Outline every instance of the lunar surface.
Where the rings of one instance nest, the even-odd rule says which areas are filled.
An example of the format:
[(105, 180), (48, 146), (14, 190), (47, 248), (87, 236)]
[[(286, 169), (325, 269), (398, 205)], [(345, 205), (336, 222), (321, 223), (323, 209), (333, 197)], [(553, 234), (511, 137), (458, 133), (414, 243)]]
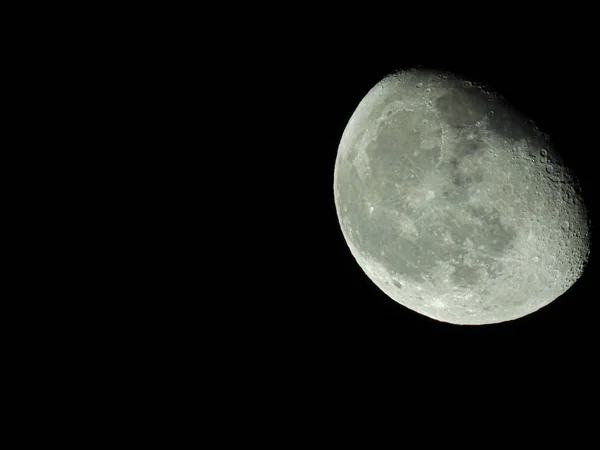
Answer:
[(349, 121), (340, 142), (334, 172), (334, 198), (340, 226), (351, 253), (369, 278), (391, 298), (408, 308), (436, 320), (457, 324), (487, 324), (513, 320), (534, 312), (562, 295), (582, 274), (589, 252), (589, 222), (576, 178), (562, 162), (549, 137), (500, 97), (483, 86), (448, 73), (412, 69), (390, 75), (373, 87), (360, 103)]

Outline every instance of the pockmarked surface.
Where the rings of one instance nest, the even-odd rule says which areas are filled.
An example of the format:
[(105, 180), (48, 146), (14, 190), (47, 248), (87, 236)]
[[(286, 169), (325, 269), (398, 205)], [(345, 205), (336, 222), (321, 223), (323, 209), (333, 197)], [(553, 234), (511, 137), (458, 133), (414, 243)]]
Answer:
[(339, 146), (334, 173), (334, 198), (340, 226), (351, 253), (367, 275), (388, 296), (410, 309), (437, 320), (458, 324), (487, 324), (516, 319), (531, 313), (548, 304), (565, 292), (582, 275), (589, 252), (589, 223), (576, 178), (564, 164), (549, 137), (499, 96), (482, 86), (447, 73), (413, 70), (390, 75), (373, 87), (360, 103), (346, 127)]

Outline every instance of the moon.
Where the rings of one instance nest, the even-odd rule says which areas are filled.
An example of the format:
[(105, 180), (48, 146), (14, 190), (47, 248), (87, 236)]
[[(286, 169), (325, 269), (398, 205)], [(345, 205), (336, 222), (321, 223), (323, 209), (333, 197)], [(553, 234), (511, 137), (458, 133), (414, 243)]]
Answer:
[(335, 206), (341, 230), (351, 253), (367, 276), (387, 295), (405, 307), (438, 321), (464, 325), (480, 325), (514, 320), (537, 311), (563, 294), (583, 273), (590, 251), (590, 224), (576, 176), (566, 166), (548, 136), (530, 120), (485, 86), (450, 73), (418, 69), (398, 72), (384, 78), (367, 93), (351, 116), (340, 141), (333, 176)]

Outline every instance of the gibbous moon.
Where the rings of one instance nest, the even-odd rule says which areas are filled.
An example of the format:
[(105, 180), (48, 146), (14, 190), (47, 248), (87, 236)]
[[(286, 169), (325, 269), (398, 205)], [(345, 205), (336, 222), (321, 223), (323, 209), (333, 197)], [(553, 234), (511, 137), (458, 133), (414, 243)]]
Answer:
[(448, 73), (412, 69), (388, 76), (371, 89), (355, 110), (341, 138), (334, 170), (334, 198), (340, 226), (351, 253), (369, 278), (392, 299), (412, 310), (434, 319), (455, 324), (490, 324), (516, 319), (534, 312), (559, 297), (581, 276), (589, 253), (589, 223), (576, 178), (562, 162), (549, 137), (500, 97), (483, 86)]

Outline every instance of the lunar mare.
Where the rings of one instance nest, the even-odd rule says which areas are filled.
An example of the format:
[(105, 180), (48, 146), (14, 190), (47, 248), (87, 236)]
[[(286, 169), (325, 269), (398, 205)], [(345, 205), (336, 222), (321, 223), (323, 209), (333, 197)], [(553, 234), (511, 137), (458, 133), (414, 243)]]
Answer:
[(436, 320), (458, 324), (488, 324), (516, 319), (536, 311), (559, 297), (581, 276), (589, 253), (589, 223), (576, 178), (564, 164), (548, 136), (540, 131), (533, 122), (515, 110), (502, 98), (482, 86), (447, 73), (413, 70), (390, 75), (373, 87), (360, 103), (348, 123), (340, 142), (334, 172), (334, 198), (339, 222), (350, 251), (366, 274), (382, 291), (402, 305)]

